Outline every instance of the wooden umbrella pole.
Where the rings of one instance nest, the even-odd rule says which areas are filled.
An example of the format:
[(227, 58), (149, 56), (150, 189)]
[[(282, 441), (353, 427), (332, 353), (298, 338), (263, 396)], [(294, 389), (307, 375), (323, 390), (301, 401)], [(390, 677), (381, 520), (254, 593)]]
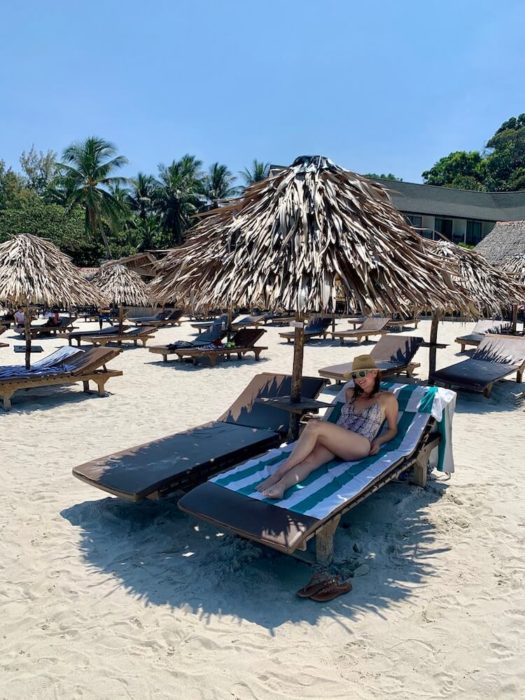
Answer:
[(512, 327), (511, 325), (512, 334), (516, 334), (517, 330), (518, 307), (518, 305), (517, 304), (513, 304), (512, 307)]
[(123, 305), (121, 304), (119, 304), (119, 335), (122, 334), (123, 320), (124, 316), (123, 311)]
[(429, 358), (429, 367), (428, 384), (432, 383), (432, 377), (436, 369), (436, 363), (437, 341), (439, 323), (441, 315), (438, 311), (433, 311), (432, 316), (429, 345), (430, 343)]
[[(298, 403), (301, 399), (301, 390), (304, 352), (304, 319), (303, 315), (297, 312), (295, 316), (294, 343), (294, 351), (291, 390), (291, 403)], [(299, 430), (299, 423), (300, 415), (295, 413), (291, 413), (289, 424), (289, 436), (292, 439), (297, 439)]]
[(233, 315), (232, 308), (230, 305), (227, 310), (227, 341), (229, 342), (233, 334), (232, 325), (232, 321)]
[(26, 369), (30, 369), (31, 359), (31, 334), (30, 330), (31, 324), (31, 320), (29, 308), (30, 308), (28, 302), (24, 309), (24, 314), (25, 344), (26, 348), (25, 353), (25, 365)]

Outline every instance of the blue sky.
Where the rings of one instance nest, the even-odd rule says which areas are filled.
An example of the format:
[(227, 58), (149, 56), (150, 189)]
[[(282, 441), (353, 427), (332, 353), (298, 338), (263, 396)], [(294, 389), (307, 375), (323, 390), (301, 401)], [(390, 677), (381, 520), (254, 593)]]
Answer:
[(344, 167), (359, 172), (392, 172), (407, 181), (421, 181), (421, 172), (453, 150), (480, 150), (502, 121), (525, 111), (525, 54), (523, 44), (525, 5), (521, 0), (490, 1), (484, 0), (377, 0), (372, 4), (348, 0), (151, 0), (93, 0), (89, 2), (23, 0), (0, 4), (0, 158), (17, 169), (20, 152), (31, 147), (59, 152), (72, 142), (94, 134), (112, 141), (130, 161), (124, 174), (157, 173), (157, 165), (191, 152), (207, 165), (218, 160), (236, 173), (256, 159), (287, 165), (299, 154), (325, 154)]

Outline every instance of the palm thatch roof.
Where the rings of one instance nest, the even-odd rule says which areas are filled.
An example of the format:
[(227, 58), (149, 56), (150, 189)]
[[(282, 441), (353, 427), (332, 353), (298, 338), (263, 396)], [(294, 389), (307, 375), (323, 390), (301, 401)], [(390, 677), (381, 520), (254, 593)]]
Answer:
[(525, 252), (522, 252), (507, 259), (501, 264), (501, 268), (519, 282), (520, 284), (525, 285)]
[(92, 283), (97, 286), (108, 301), (114, 304), (132, 306), (148, 306), (150, 297), (149, 291), (139, 274), (116, 262), (108, 262), (101, 267), (92, 279)]
[(511, 257), (520, 253), (525, 253), (525, 220), (518, 221), (503, 221), (497, 222), (491, 232), (475, 247), (475, 251), (483, 255), (493, 264), (499, 264)]
[(156, 294), (163, 300), (195, 297), (196, 306), (230, 306), (239, 305), (294, 309), (300, 313), (335, 310), (337, 276), (348, 296), (352, 296), (363, 312), (409, 312), (414, 307), (430, 306), (442, 309), (464, 305), (464, 301), (441, 264), (391, 203), (388, 195), (382, 186), (337, 166), (325, 157), (299, 157), (291, 166), (248, 188), (243, 195), (226, 206), (211, 212), (194, 228), (188, 241), (159, 263), (159, 278), (152, 283)]
[(79, 269), (74, 266), (69, 257), (60, 251), (52, 242), (31, 234), (18, 234), (0, 245), (0, 300), (9, 300), (12, 304), (27, 305), (38, 303), (50, 306), (59, 303), (68, 306), (87, 304), (100, 304), (103, 300), (99, 291), (84, 279)]
[(448, 265), (453, 266), (460, 271), (456, 279), (458, 284), (470, 299), (474, 310), (474, 315), (486, 313), (498, 313), (512, 304), (525, 301), (525, 288), (509, 275), (504, 273), (499, 269), (493, 266), (481, 255), (473, 251), (462, 248), (453, 243), (446, 241), (440, 241), (436, 242), (428, 241), (428, 245), (432, 246), (438, 255), (447, 261)]

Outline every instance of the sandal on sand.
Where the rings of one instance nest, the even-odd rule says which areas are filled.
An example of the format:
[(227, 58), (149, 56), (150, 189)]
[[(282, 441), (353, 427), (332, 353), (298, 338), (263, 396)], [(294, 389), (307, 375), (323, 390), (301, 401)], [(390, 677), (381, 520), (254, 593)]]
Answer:
[(308, 598), (324, 589), (330, 584), (336, 582), (335, 578), (324, 573), (316, 573), (311, 578), (307, 584), (296, 592), (297, 597)]
[(334, 580), (328, 582), (326, 586), (319, 591), (309, 596), (311, 600), (318, 602), (326, 602), (332, 600), (341, 595), (347, 593), (352, 590), (352, 584), (348, 581)]

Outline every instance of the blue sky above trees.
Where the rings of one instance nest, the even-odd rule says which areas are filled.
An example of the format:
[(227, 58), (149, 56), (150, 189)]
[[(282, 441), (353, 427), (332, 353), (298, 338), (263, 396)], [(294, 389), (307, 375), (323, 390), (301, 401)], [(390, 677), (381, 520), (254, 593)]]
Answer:
[(421, 181), (421, 173), (452, 150), (480, 150), (505, 119), (525, 112), (525, 57), (522, 34), (525, 23), (525, 4), (519, 0), (496, 3), (488, 0), (382, 1), (367, 5), (347, 0), (268, 0), (263, 4), (244, 0), (157, 0), (153, 3), (93, 0), (89, 3), (29, 0), (18, 3), (2, 3), (0, 10), (0, 158), (17, 170), (19, 154), (33, 145), (39, 150), (61, 151), (73, 142), (95, 134), (111, 141), (130, 162), (123, 174), (156, 173), (159, 162), (169, 163), (187, 153), (195, 154), (206, 166), (218, 160), (236, 173), (255, 159), (288, 165), (300, 153), (321, 153), (357, 172), (390, 172), (409, 181)]

